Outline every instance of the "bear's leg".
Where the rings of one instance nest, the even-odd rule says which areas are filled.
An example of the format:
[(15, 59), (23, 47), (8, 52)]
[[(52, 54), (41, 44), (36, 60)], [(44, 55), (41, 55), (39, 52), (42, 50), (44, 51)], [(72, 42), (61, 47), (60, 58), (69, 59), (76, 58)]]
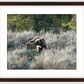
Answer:
[(43, 49), (39, 47), (39, 54), (41, 54), (42, 50)]

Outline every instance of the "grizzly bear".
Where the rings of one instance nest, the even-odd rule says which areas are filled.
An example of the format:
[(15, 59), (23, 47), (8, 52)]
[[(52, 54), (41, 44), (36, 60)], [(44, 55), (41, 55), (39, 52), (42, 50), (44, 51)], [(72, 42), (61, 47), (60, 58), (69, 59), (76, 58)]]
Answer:
[(40, 37), (37, 36), (35, 37), (26, 44), (31, 44), (29, 43), (34, 42), (34, 44), (37, 48), (38, 53), (40, 54), (43, 49), (48, 49), (48, 45), (46, 41), (44, 41), (46, 40), (42, 38), (38, 39)]

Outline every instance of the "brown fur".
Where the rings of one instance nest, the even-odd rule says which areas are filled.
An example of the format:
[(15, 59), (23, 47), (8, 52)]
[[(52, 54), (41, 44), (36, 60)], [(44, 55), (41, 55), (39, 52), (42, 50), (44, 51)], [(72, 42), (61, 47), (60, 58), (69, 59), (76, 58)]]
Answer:
[[(34, 42), (34, 44), (35, 46), (36, 44), (38, 52), (41, 53), (42, 50), (43, 52), (43, 49), (47, 49), (48, 47), (48, 45), (46, 41), (42, 38), (38, 39)], [(39, 45), (39, 46), (38, 47), (38, 45)]]
[(33, 38), (33, 39), (26, 43), (27, 44), (31, 44), (29, 43), (33, 42), (38, 38), (40, 37), (36, 36)]
[[(43, 48), (47, 49), (47, 45), (48, 46), (46, 42), (43, 38), (40, 38), (37, 36), (35, 37), (26, 44), (31, 44), (29, 43), (34, 42), (34, 44), (37, 48), (37, 50), (40, 54), (41, 52), (43, 49)], [(39, 39), (38, 40), (38, 38), (39, 38)]]

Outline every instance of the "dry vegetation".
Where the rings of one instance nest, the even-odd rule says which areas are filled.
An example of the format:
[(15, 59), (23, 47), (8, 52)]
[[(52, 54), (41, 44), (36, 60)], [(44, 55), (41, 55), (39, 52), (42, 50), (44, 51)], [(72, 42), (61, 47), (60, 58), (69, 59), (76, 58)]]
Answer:
[[(31, 31), (26, 31), (19, 33), (21, 32), (13, 32), (9, 30), (7, 33), (7, 69), (76, 69), (76, 32), (72, 31), (65, 32), (61, 32), (61, 34), (53, 34), (52, 32), (48, 32), (46, 33), (42, 32), (38, 34), (30, 30)], [(48, 50), (45, 50), (39, 55), (36, 48), (33, 44), (31, 44), (28, 46), (26, 46), (26, 42), (27, 42), (35, 36), (37, 35), (44, 38), (48, 43)]]

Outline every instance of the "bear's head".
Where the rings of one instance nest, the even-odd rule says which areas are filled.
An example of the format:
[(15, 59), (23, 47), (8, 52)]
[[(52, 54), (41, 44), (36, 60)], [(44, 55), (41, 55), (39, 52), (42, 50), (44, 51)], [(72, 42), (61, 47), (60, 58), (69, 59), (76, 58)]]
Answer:
[(45, 45), (45, 41), (42, 37), (41, 39), (37, 39), (34, 43), (35, 47), (37, 45), (44, 47), (45, 47), (46, 43)]

